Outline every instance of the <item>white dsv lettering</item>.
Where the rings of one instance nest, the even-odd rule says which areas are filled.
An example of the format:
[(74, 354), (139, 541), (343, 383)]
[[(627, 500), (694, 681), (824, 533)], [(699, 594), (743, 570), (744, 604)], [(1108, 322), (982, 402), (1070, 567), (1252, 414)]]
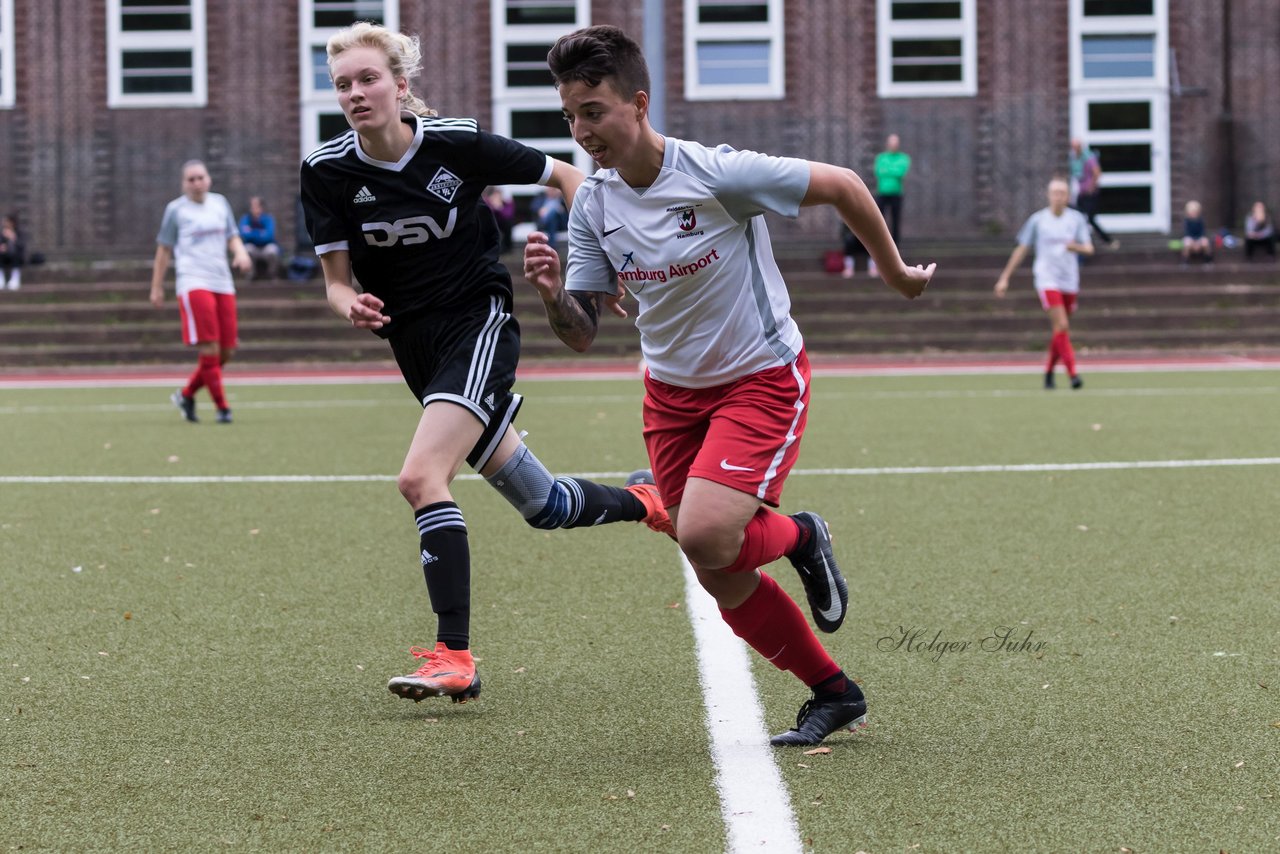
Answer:
[(432, 234), (437, 239), (447, 238), (451, 235), (456, 224), (457, 208), (450, 208), (446, 225), (442, 227), (435, 219), (427, 215), (404, 218), (391, 222), (375, 222), (363, 223), (361, 227), (367, 243), (372, 246), (387, 247), (402, 242), (406, 245), (425, 243)]

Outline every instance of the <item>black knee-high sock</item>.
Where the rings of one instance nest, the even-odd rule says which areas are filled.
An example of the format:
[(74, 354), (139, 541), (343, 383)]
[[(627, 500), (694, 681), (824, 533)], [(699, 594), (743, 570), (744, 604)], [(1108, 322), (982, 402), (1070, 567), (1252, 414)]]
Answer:
[(469, 544), (465, 522), (456, 502), (435, 502), (414, 512), (420, 534), (421, 562), (433, 612), (438, 616), (437, 642), (442, 642), (450, 649), (461, 650), (469, 648), (469, 608), (470, 586)]
[(577, 478), (561, 477), (557, 482), (564, 487), (569, 500), (568, 520), (560, 526), (565, 528), (584, 527), (623, 521), (640, 521), (647, 515), (644, 506), (637, 498), (624, 488), (608, 486)]

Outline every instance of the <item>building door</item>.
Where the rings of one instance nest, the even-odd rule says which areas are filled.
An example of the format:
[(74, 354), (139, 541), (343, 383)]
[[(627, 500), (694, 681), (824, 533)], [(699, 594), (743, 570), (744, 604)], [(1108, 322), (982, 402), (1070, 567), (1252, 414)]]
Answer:
[(1170, 187), (1167, 0), (1071, 0), (1071, 110), (1070, 133), (1098, 154), (1102, 168), (1100, 220), (1109, 231), (1168, 231), (1170, 222)]

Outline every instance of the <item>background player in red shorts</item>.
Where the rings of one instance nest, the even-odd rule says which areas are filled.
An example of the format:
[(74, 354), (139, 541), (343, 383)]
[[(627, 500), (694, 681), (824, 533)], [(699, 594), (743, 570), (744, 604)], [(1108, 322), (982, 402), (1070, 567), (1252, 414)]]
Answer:
[(822, 631), (836, 631), (846, 615), (847, 589), (832, 552), (827, 522), (811, 511), (787, 516), (775, 513), (786, 477), (797, 457), (809, 401), (809, 366), (763, 218), (765, 210), (795, 217), (802, 206), (832, 204), (869, 250), (884, 280), (910, 299), (922, 293), (934, 270), (904, 265), (870, 192), (852, 171), (819, 163), (704, 146), (658, 135), (647, 122), (649, 75), (639, 46), (616, 27), (593, 27), (561, 37), (547, 57), (574, 137), (601, 168), (579, 188), (570, 217), (567, 277), (561, 282), (559, 259), (539, 234), (525, 249), (525, 273), (543, 297), (552, 327), (563, 341), (581, 352), (594, 341), (601, 304), (616, 312), (620, 285), (639, 300), (638, 326), (645, 360), (644, 435), (656, 482), (675, 526), (680, 545), (733, 631), (775, 666), (793, 673), (814, 691), (801, 709), (795, 728), (772, 738), (774, 744), (812, 744), (863, 719), (867, 705), (860, 689), (827, 654), (794, 601), (760, 568), (786, 555), (803, 579), (814, 620)]
[(1069, 336), (1069, 314), (1074, 311), (1079, 290), (1079, 264), (1077, 255), (1092, 255), (1094, 251), (1087, 218), (1079, 211), (1068, 207), (1069, 186), (1065, 178), (1053, 178), (1047, 186), (1048, 206), (1031, 215), (1018, 233), (1017, 244), (994, 287), (996, 298), (1003, 298), (1008, 288), (1010, 276), (1034, 245), (1035, 250), (1034, 283), (1042, 305), (1050, 320), (1052, 332), (1044, 381), (1045, 389), (1054, 389), (1054, 371), (1060, 359), (1068, 373), (1072, 388), (1079, 389), (1084, 384), (1077, 371), (1074, 351)]
[(210, 192), (211, 179), (203, 161), (190, 160), (182, 166), (182, 196), (167, 204), (161, 223), (153, 266), (150, 300), (157, 308), (164, 304), (163, 282), (171, 259), (176, 259), (176, 285), (184, 342), (197, 348), (199, 364), (185, 386), (170, 397), (188, 421), (197, 421), (194, 396), (201, 387), (206, 387), (218, 411), (218, 423), (231, 423), (232, 419), (223, 388), (221, 368), (230, 358), (238, 342), (234, 281), (226, 258), (229, 249), (233, 256), (232, 265), (243, 274), (250, 270), (252, 263), (244, 248), (232, 209), (223, 195)]

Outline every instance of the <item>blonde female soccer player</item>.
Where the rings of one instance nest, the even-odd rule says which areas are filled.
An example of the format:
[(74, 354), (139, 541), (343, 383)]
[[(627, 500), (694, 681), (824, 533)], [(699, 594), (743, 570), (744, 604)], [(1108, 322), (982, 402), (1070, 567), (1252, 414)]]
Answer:
[(651, 483), (612, 488), (577, 478), (553, 478), (512, 427), (522, 397), (512, 392), (520, 346), (518, 323), (511, 313), (511, 277), (499, 260), (500, 234), (482, 192), (490, 185), (539, 183), (556, 187), (571, 199), (583, 178), (577, 169), (525, 145), (480, 130), (474, 118), (441, 118), (412, 93), (409, 82), (420, 70), (419, 40), (364, 22), (335, 33), (327, 45), (329, 67), (338, 101), (351, 128), (308, 155), (301, 168), (301, 191), (308, 230), (320, 257), (330, 306), (342, 319), (387, 339), (405, 380), (423, 409), (398, 479), (399, 491), (414, 510), (423, 570), (433, 611), (438, 617), (435, 647), (411, 650), (423, 663), (415, 673), (390, 679), (388, 690), (409, 699), (449, 695), (456, 703), (479, 695), (480, 685), (470, 648), (470, 552), (466, 522), (449, 489), (464, 461), (481, 474), (536, 528), (582, 527), (621, 521), (643, 521), (656, 530), (669, 530), (670, 523)]

